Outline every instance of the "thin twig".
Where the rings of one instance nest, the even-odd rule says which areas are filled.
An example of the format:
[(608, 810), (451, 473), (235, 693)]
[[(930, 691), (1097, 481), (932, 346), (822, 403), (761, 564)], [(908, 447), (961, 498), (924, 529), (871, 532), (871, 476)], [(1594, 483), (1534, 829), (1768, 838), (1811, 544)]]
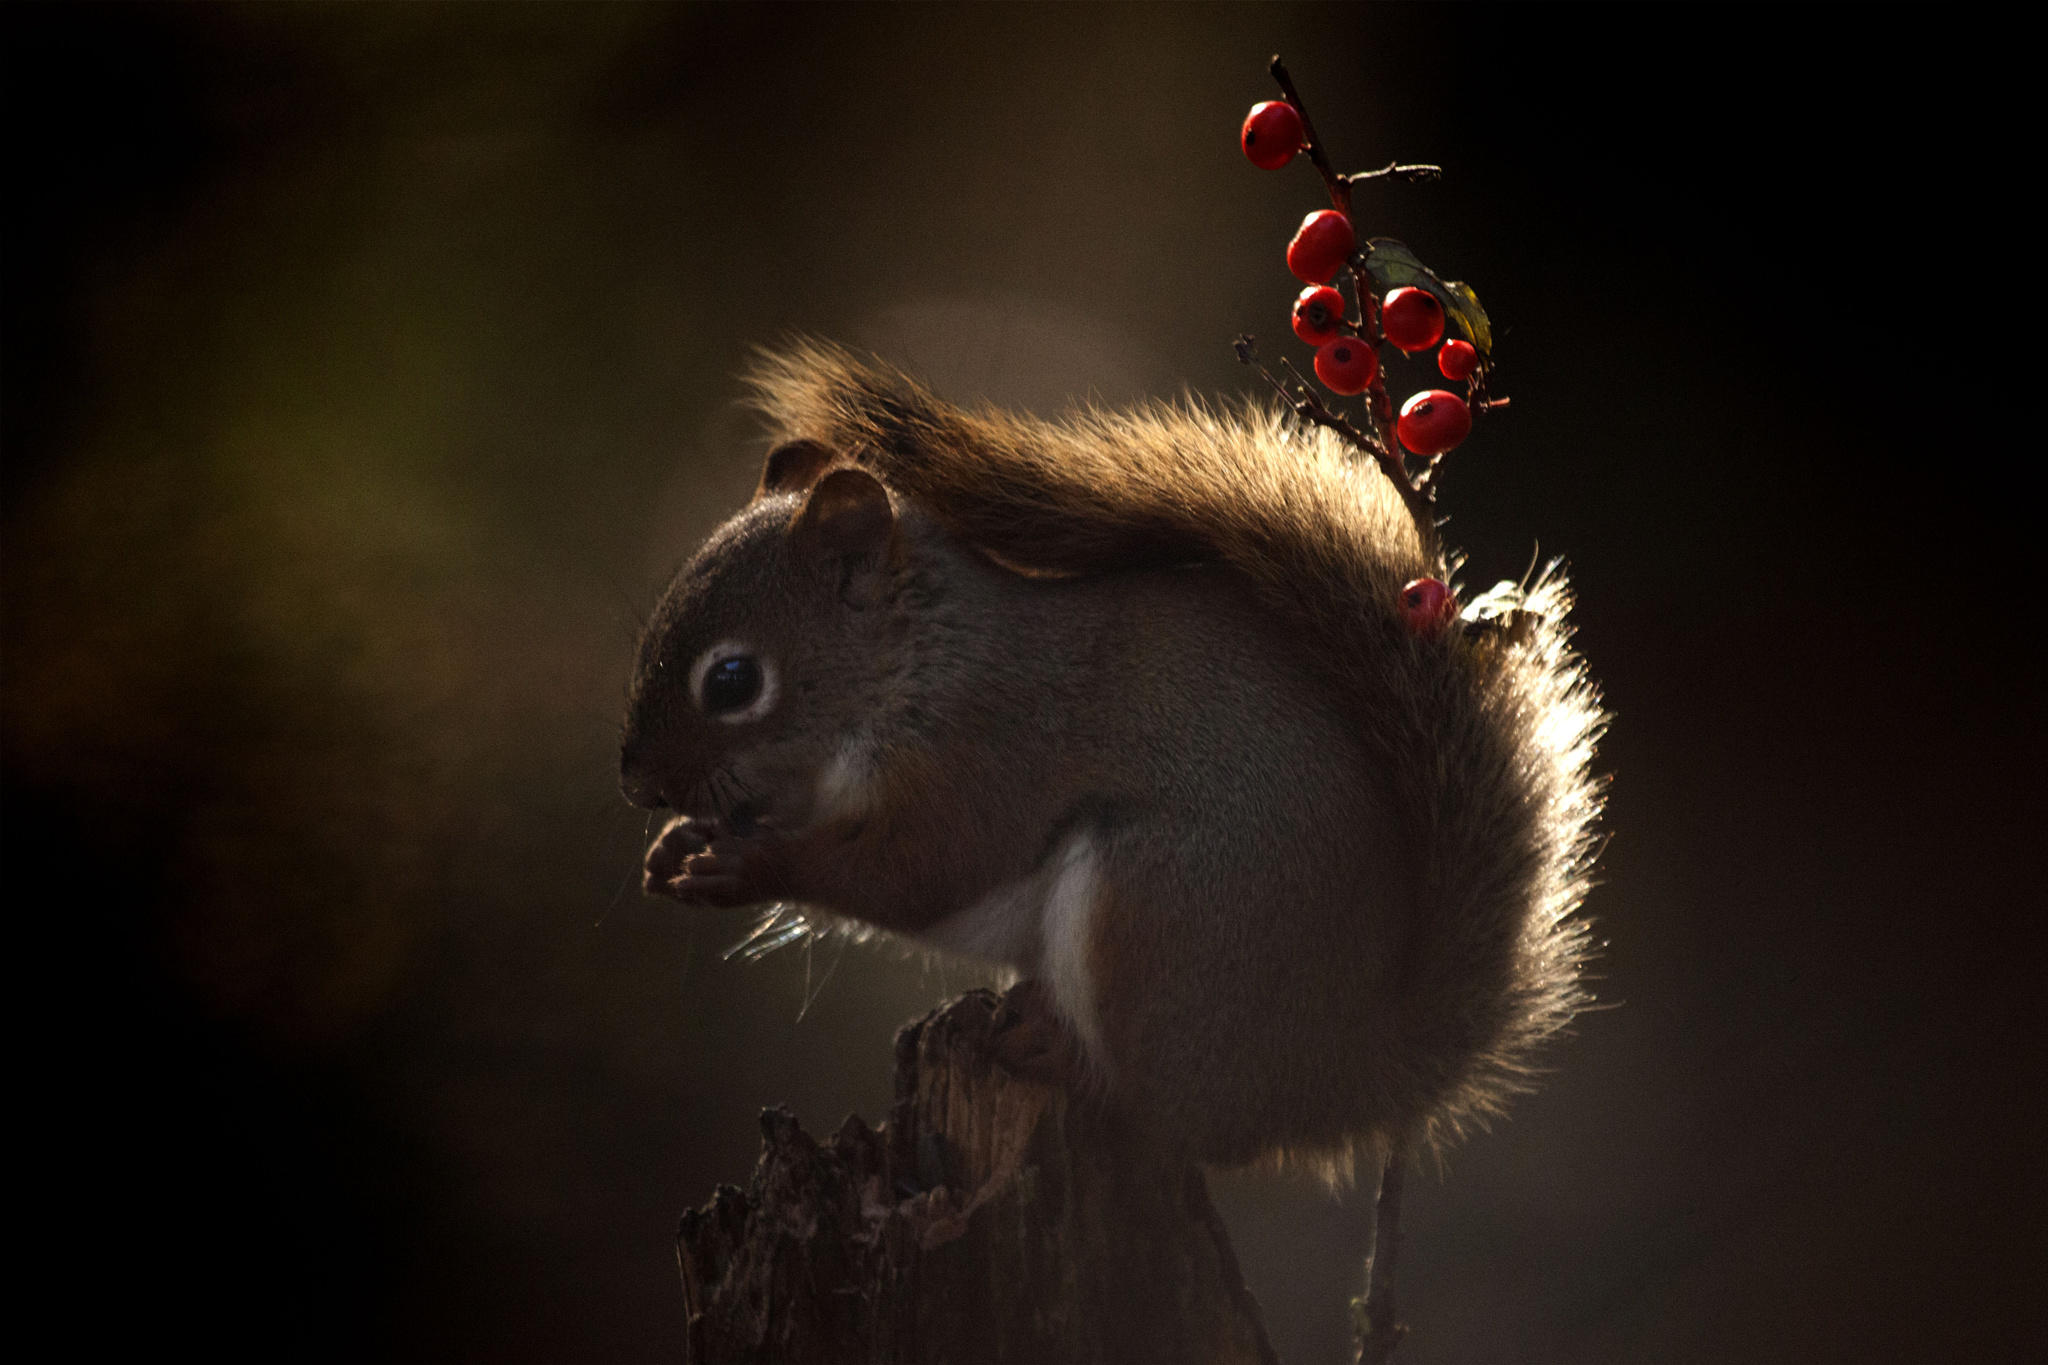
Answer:
[(1360, 1365), (1386, 1365), (1409, 1329), (1398, 1321), (1393, 1286), (1401, 1242), (1400, 1204), (1405, 1161), (1404, 1145), (1397, 1143), (1388, 1155), (1376, 1205), (1374, 1247), (1368, 1266), (1368, 1287), (1363, 1306), (1357, 1359)]
[(1354, 185), (1382, 178), (1395, 179), (1410, 183), (1420, 183), (1440, 180), (1443, 175), (1442, 167), (1431, 164), (1403, 164), (1391, 161), (1387, 165), (1375, 170), (1351, 173), (1342, 177), (1347, 184)]
[(1269, 62), (1269, 71), (1280, 87), (1286, 100), (1294, 109), (1301, 121), (1305, 146), (1311, 160), (1325, 181), (1333, 206), (1347, 217), (1351, 217), (1351, 198), (1348, 178), (1335, 171), (1320, 140), (1316, 134), (1306, 109), (1280, 57), (1276, 53)]
[(1408, 480), (1398, 454), (1375, 436), (1358, 428), (1341, 414), (1325, 405), (1320, 396), (1289, 359), (1283, 358), (1282, 363), (1295, 379), (1297, 387), (1293, 405), (1297, 415), (1336, 433), (1355, 448), (1374, 459), (1391, 480), (1406, 488)]
[(1433, 500), (1442, 461), (1446, 452), (1441, 452), (1436, 455), (1429, 457), (1423, 469), (1416, 479), (1416, 487), (1427, 497)]
[(1438, 561), (1441, 554), (1433, 511), (1433, 490), (1410, 479), (1405, 466), (1405, 457), (1396, 443), (1364, 430), (1325, 404), (1313, 385), (1303, 376), (1290, 359), (1283, 357), (1281, 363), (1295, 382), (1291, 389), (1257, 361), (1253, 339), (1246, 334), (1233, 342), (1240, 361), (1253, 367), (1269, 383), (1298, 418), (1332, 431), (1353, 448), (1374, 460), (1401, 496), (1417, 528), (1426, 556)]
[[(1415, 504), (1409, 497), (1409, 491), (1421, 491), (1419, 487), (1409, 483), (1396, 434), (1392, 402), (1385, 386), (1385, 367), (1377, 366), (1366, 392), (1367, 409), (1385, 447), (1394, 453), (1393, 468), (1399, 471), (1404, 500), (1414, 512)], [(1354, 296), (1358, 299), (1361, 315), (1361, 334), (1376, 353), (1380, 352), (1384, 339), (1379, 298), (1371, 291), (1370, 280), (1361, 257), (1350, 266)], [(1433, 529), (1433, 517), (1425, 511), (1416, 515), (1419, 524), (1427, 520)], [(1433, 533), (1425, 533), (1425, 540), (1433, 542)]]

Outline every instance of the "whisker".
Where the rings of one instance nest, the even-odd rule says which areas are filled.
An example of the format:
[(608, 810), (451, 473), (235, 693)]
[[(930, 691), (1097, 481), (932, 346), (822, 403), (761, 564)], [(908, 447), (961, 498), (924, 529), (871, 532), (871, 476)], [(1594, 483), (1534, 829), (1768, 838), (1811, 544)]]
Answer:
[(813, 964), (816, 936), (812, 935), (805, 939), (803, 947), (804, 982), (800, 996), (800, 1005), (796, 1021), (801, 1022), (808, 1008), (810, 997)]
[(815, 944), (819, 936), (813, 933), (807, 945), (806, 976), (806, 994), (796, 1021), (802, 1022), (812, 1005), (821, 998), (825, 988), (843, 961), (847, 948), (847, 942), (842, 936), (838, 939), (833, 957), (823, 976), (819, 979), (815, 990), (809, 989), (809, 944)]
[[(640, 874), (640, 867), (637, 862), (629, 866), (614, 893), (592, 927), (601, 928), (612, 911), (617, 908), (628, 888)], [(643, 823), (643, 831), (638, 847), (644, 851), (652, 841), (655, 812), (649, 811)]]
[(642, 606), (640, 596), (630, 589), (613, 573), (606, 573), (604, 577), (619, 600), (613, 604), (610, 613), (615, 624), (623, 626), (627, 623), (622, 617), (631, 618), (632, 628), (629, 643), (637, 645), (641, 637), (645, 635), (650, 619), (650, 610)]
[(812, 927), (799, 911), (787, 903), (776, 903), (763, 912), (748, 935), (721, 954), (723, 960), (755, 961), (811, 933)]
[(629, 867), (620, 880), (613, 895), (593, 926), (595, 928), (602, 928), (609, 915), (621, 902), (628, 888), (636, 879), (639, 869)]

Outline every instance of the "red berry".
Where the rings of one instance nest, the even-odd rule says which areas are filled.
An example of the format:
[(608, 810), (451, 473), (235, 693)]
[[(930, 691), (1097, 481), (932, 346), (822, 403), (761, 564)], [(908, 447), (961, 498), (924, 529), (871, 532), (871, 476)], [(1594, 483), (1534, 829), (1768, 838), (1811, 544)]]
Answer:
[(1322, 345), (1314, 357), (1314, 370), (1319, 380), (1332, 391), (1341, 395), (1356, 395), (1369, 387), (1378, 372), (1378, 355), (1374, 348), (1355, 337), (1339, 337)]
[(1449, 380), (1460, 381), (1468, 379), (1478, 366), (1478, 353), (1472, 344), (1464, 340), (1454, 339), (1444, 342), (1438, 353), (1438, 365), (1441, 373)]
[(1300, 292), (1292, 312), (1292, 326), (1298, 337), (1308, 345), (1319, 346), (1342, 335), (1344, 330), (1345, 303), (1341, 292), (1328, 286), (1310, 286)]
[(1455, 448), (1469, 433), (1472, 423), (1471, 413), (1465, 401), (1454, 393), (1438, 389), (1416, 393), (1403, 404), (1395, 427), (1402, 446), (1419, 455), (1436, 456)]
[(1417, 287), (1405, 286), (1390, 291), (1382, 301), (1382, 329), (1387, 339), (1404, 352), (1413, 353), (1428, 349), (1442, 338), (1444, 327), (1444, 312), (1441, 304), (1433, 294)]
[(1287, 263), (1291, 272), (1306, 283), (1323, 284), (1348, 261), (1356, 247), (1355, 233), (1348, 217), (1334, 210), (1321, 210), (1307, 216), (1287, 248)]
[(1442, 581), (1426, 576), (1410, 582), (1402, 588), (1399, 598), (1400, 615), (1410, 633), (1421, 638), (1435, 638), (1456, 615), (1456, 598)]
[(1244, 123), (1241, 135), (1241, 146), (1247, 158), (1262, 169), (1277, 169), (1289, 163), (1303, 143), (1303, 128), (1299, 114), (1291, 104), (1284, 101), (1267, 101), (1253, 105)]

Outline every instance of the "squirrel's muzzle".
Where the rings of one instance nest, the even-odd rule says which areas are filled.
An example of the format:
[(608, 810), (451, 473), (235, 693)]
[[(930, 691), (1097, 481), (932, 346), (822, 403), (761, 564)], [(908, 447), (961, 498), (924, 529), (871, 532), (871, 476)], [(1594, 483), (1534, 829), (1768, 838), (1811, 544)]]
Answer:
[(667, 808), (672, 805), (659, 778), (650, 771), (633, 744), (629, 741), (621, 745), (620, 786), (624, 797), (635, 806), (652, 810)]

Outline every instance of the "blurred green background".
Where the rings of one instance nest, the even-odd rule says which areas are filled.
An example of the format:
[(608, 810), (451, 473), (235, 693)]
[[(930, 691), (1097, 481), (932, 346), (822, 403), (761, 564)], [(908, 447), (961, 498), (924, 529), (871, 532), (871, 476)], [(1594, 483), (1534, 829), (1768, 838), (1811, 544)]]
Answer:
[[(1536, 543), (1574, 563), (1582, 642), (1618, 713), (1606, 882), (1593, 896), (1608, 1011), (1586, 1017), (1543, 1091), (1416, 1186), (1403, 1288), (1415, 1362), (1988, 1359), (2022, 1353), (2039, 1237), (2031, 934), (2042, 900), (2017, 853), (2040, 833), (2038, 704), (2000, 424), (2030, 373), (2002, 341), (2018, 248), (1996, 152), (2017, 98), (1963, 24), (1904, 23), (1901, 11), (1225, 6), (14, 5), (1, 12), (9, 135), (4, 304), (4, 775), (32, 1197), (57, 1203), (33, 1239), (45, 1274), (92, 1306), (66, 1330), (78, 1343), (192, 1343), (223, 1359), (656, 1360), (680, 1355), (675, 1218), (752, 1165), (760, 1105), (788, 1101), (813, 1131), (884, 1110), (892, 1027), (977, 976), (870, 949), (724, 963), (746, 919), (643, 901), (634, 886), (645, 821), (616, 795), (615, 728), (636, 628), (672, 568), (750, 490), (762, 444), (734, 401), (749, 348), (801, 330), (880, 350), (952, 394), (1033, 407), (1251, 389), (1227, 343), (1249, 329), (1286, 354), (1284, 240), (1320, 193), (1306, 166), (1260, 175), (1233, 141), (1279, 50), (1342, 162), (1440, 161), (1443, 184), (1361, 195), (1361, 218), (1482, 292), (1513, 406), (1455, 456), (1445, 498), (1474, 585), (1521, 574)], [(1282, 1181), (1216, 1182), (1285, 1358), (1337, 1360), (1369, 1211)]]

